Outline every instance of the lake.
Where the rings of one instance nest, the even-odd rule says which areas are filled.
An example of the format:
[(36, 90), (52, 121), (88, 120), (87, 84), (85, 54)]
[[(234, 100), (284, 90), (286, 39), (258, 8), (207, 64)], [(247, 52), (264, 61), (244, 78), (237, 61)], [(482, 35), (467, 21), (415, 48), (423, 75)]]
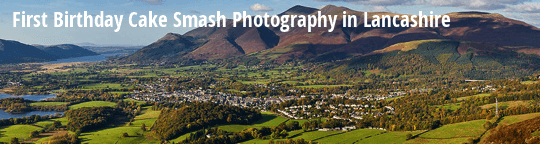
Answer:
[(33, 111), (25, 113), (9, 113), (2, 110), (0, 110), (0, 119), (18, 118), (24, 117), (28, 117), (32, 115), (38, 115), (42, 116), (47, 115), (54, 115), (55, 113), (59, 113), (63, 114), (63, 112), (55, 111)]
[(45, 99), (54, 98), (57, 96), (52, 94), (46, 95), (29, 95), (17, 96), (1, 93), (0, 94), (0, 99), (16, 97), (18, 97), (29, 100), (36, 101), (40, 101)]
[[(39, 114), (40, 116), (47, 115), (53, 115), (56, 113), (62, 113), (63, 115), (63, 112), (55, 111), (34, 111), (23, 113), (18, 113), (16, 114), (5, 112), (2, 110), (0, 110), (0, 119), (18, 118), (31, 116), (32, 115), (37, 115)], [(1, 93), (0, 94), (0, 99), (16, 97), (20, 97), (29, 100), (36, 101), (40, 101), (45, 99), (54, 98), (57, 96), (52, 94), (48, 95), (31, 95), (17, 96)]]
[(63, 63), (80, 62), (96, 62), (103, 61), (107, 60), (108, 57), (113, 56), (117, 56), (126, 55), (126, 53), (110, 53), (106, 54), (102, 54), (94, 56), (88, 56), (72, 58), (63, 59), (59, 59), (55, 61), (43, 62), (44, 63)]

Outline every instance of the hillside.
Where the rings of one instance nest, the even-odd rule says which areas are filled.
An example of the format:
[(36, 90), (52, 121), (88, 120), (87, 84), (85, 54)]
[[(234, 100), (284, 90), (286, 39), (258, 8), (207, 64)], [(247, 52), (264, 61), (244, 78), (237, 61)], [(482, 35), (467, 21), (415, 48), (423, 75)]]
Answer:
[(47, 53), (33, 46), (24, 44), (16, 41), (4, 40), (0, 39), (0, 64), (12, 63), (31, 62), (37, 62), (54, 60), (58, 58), (57, 56)]
[(91, 51), (84, 48), (80, 47), (76, 45), (68, 44), (63, 44), (61, 45), (53, 45), (49, 46), (35, 45), (35, 47), (40, 49), (44, 51), (49, 54), (54, 55), (61, 59), (66, 58), (72, 58), (77, 57), (88, 56), (99, 55), (96, 53)]
[[(183, 38), (180, 40), (163, 42), (163, 38), (137, 53), (127, 57), (129, 61), (147, 62), (147, 60), (160, 60), (188, 58), (197, 60), (214, 59), (224, 59), (238, 56), (253, 59), (257, 59), (262, 63), (268, 62), (281, 63), (292, 60), (326, 61), (343, 59), (356, 56), (363, 56), (371, 54), (375, 51), (387, 48), (399, 43), (421, 40), (443, 39), (461, 42), (472, 42), (481, 47), (500, 48), (510, 51), (531, 54), (540, 54), (540, 44), (535, 41), (540, 38), (540, 29), (523, 22), (507, 18), (499, 14), (495, 14), (476, 12), (459, 12), (446, 14), (452, 18), (451, 27), (447, 28), (442, 27), (428, 28), (364, 28), (363, 12), (353, 10), (343, 7), (328, 5), (321, 9), (317, 9), (301, 6), (295, 6), (280, 14), (304, 15), (309, 14), (317, 14), (318, 10), (324, 15), (341, 14), (343, 10), (350, 14), (357, 15), (358, 20), (357, 28), (342, 28), (342, 20), (337, 20), (336, 27), (333, 32), (328, 32), (328, 27), (314, 28), (311, 32), (307, 32), (307, 28), (292, 27), (289, 32), (282, 32), (276, 27), (263, 27), (257, 28), (232, 27), (232, 20), (227, 21), (227, 27), (215, 28), (208, 27), (195, 29), (182, 35), (176, 34), (167, 34), (164, 38), (173, 35)], [(370, 12), (368, 18), (375, 14), (380, 15), (396, 15), (395, 13), (375, 12)], [(485, 49), (482, 51), (497, 51), (494, 49)], [(400, 49), (393, 46), (393, 50)]]

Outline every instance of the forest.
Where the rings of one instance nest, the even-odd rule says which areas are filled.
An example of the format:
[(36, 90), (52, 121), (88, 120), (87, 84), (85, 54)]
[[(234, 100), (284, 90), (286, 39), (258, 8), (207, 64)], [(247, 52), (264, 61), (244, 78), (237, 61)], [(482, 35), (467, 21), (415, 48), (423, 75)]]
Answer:
[(195, 103), (182, 108), (174, 109), (163, 109), (154, 127), (156, 133), (161, 139), (166, 140), (173, 138), (185, 133), (202, 128), (213, 126), (221, 124), (248, 124), (258, 120), (261, 118), (260, 112), (253, 109), (247, 108), (242, 108), (231, 106), (222, 105), (218, 105), (213, 103)]

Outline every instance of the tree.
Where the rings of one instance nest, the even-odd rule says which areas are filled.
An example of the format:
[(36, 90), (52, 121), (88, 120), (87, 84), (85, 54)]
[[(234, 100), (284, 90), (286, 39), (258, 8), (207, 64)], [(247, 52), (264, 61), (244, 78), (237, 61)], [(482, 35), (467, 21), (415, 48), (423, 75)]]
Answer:
[(37, 131), (32, 131), (29, 136), (31, 138), (33, 138), (39, 136), (39, 132)]
[(62, 125), (60, 121), (54, 121), (52, 127), (57, 128), (58, 128)]
[(411, 135), (410, 133), (406, 135), (406, 140), (408, 140), (412, 139), (412, 133)]
[(19, 141), (17, 137), (12, 137), (14, 138), (11, 138), (10, 144), (19, 144)]
[(144, 122), (141, 126), (141, 130), (144, 132), (147, 130), (145, 125)]

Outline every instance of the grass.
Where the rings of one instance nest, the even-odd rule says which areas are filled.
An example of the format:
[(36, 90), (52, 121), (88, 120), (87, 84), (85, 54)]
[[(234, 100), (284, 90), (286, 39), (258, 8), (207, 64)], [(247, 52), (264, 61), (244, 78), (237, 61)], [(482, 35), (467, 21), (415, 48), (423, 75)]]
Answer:
[(353, 85), (308, 85), (306, 86), (297, 86), (295, 87), (302, 88), (319, 88), (334, 87), (338, 87), (342, 86), (345, 87), (349, 87)]
[(428, 132), (421, 135), (417, 138), (404, 142), (407, 143), (430, 143), (437, 144), (444, 143), (442, 144), (450, 143), (448, 144), (456, 143), (460, 143), (467, 142), (468, 139), (478, 137), (482, 134), (485, 130), (482, 125), (486, 123), (486, 120), (476, 120), (472, 121), (446, 125), (436, 129)]
[[(526, 106), (530, 104), (526, 101), (507, 101), (505, 102), (499, 102), (498, 104), (499, 108), (504, 107), (509, 107), (507, 108), (522, 106)], [(495, 108), (496, 103), (491, 103), (493, 104), (488, 104), (480, 106), (481, 108), (486, 109), (490, 109)]]
[(68, 121), (66, 117), (62, 117), (64, 118), (49, 119), (51, 120), (42, 121), (35, 123), (34, 124), (34, 125), (42, 127), (47, 127), (53, 124), (54, 121), (60, 121), (62, 125), (67, 125)]
[(431, 139), (419, 138), (415, 138), (415, 139), (404, 142), (404, 144), (457, 144), (466, 142), (469, 138), (461, 138), (443, 139)]
[(506, 125), (512, 124), (526, 120), (534, 118), (540, 116), (540, 113), (530, 113), (528, 114), (519, 115), (507, 116), (503, 117), (501, 121), (500, 120), (499, 125), (502, 124), (508, 124)]
[[(150, 106), (143, 108), (142, 109), (142, 114), (135, 117), (131, 125), (127, 125), (118, 127), (108, 128), (90, 132), (82, 133), (80, 137), (82, 139), (82, 143), (96, 144), (109, 143), (125, 144), (138, 143), (160, 143), (156, 140), (151, 136), (151, 132), (148, 131), (144, 133), (141, 129), (141, 125), (144, 124), (146, 125), (147, 129), (150, 129), (156, 120), (160, 113), (160, 111), (155, 111), (150, 109)], [(121, 133), (128, 133), (129, 137), (123, 137)]]
[(464, 137), (476, 137), (481, 135), (485, 130), (482, 125), (486, 123), (486, 120), (473, 120), (475, 121), (471, 121), (453, 124), (446, 125), (436, 129), (423, 134), (418, 137), (424, 138), (439, 139), (463, 138)]
[(262, 119), (257, 121), (250, 125), (241, 125), (237, 124), (231, 125), (223, 125), (218, 127), (226, 131), (233, 132), (237, 132), (250, 128), (256, 128), (267, 127), (276, 126), (283, 122), (287, 121), (287, 119), (276, 115), (272, 113), (268, 112), (262, 112), (263, 117)]
[(129, 99), (123, 99), (124, 102), (135, 102), (139, 105), (147, 103), (144, 101), (140, 101)]
[(409, 134), (415, 135), (420, 133), (423, 131), (391, 131), (393, 132), (389, 132), (382, 134), (378, 135), (368, 138), (363, 139), (358, 141), (357, 143), (368, 144), (376, 144), (383, 143), (387, 144), (398, 143), (402, 143), (406, 142), (406, 135)]
[(11, 138), (16, 137), (20, 139), (18, 140), (23, 140), (29, 137), (30, 132), (34, 131), (38, 131), (42, 129), (42, 128), (30, 125), (11, 125), (13, 126), (3, 127), (0, 130), (0, 142), (4, 142), (9, 143), (11, 139)]
[(462, 101), (468, 99), (468, 98), (477, 97), (485, 97), (490, 95), (490, 93), (484, 93), (480, 94), (469, 96), (457, 98), (458, 101)]
[(385, 101), (390, 101), (401, 98), (406, 97), (404, 96), (400, 96), (396, 97), (385, 99)]
[(68, 104), (68, 102), (36, 102), (34, 103), (29, 104), (32, 106), (50, 106), (61, 105)]
[(448, 103), (450, 104), (445, 104), (441, 106), (442, 105), (438, 105), (435, 107), (447, 109), (453, 111), (457, 110), (461, 105), (461, 103)]
[(105, 89), (118, 89), (133, 88), (133, 86), (123, 86), (122, 84), (108, 83), (101, 83), (99, 84), (94, 84), (84, 85), (80, 88), (83, 90), (88, 90)]
[(116, 105), (116, 103), (103, 101), (89, 101), (91, 102), (86, 102), (70, 106), (68, 107), (71, 109), (76, 109), (84, 107), (101, 107), (106, 106), (115, 107)]
[(537, 81), (522, 81), (521, 84), (533, 84), (537, 83)]
[(341, 131), (310, 131), (312, 132), (307, 132), (303, 133), (300, 135), (296, 137), (293, 138), (295, 139), (299, 139), (301, 138), (307, 141), (312, 141), (316, 139), (331, 135), (340, 133), (344, 133)]
[[(357, 129), (359, 130), (355, 130), (348, 132), (340, 134), (327, 137), (326, 137), (315, 141), (317, 142), (325, 144), (328, 143), (354, 143), (364, 139), (369, 136), (373, 136), (382, 133), (380, 132), (384, 132), (383, 130), (371, 129)], [(364, 142), (359, 142), (362, 143), (366, 143)]]

